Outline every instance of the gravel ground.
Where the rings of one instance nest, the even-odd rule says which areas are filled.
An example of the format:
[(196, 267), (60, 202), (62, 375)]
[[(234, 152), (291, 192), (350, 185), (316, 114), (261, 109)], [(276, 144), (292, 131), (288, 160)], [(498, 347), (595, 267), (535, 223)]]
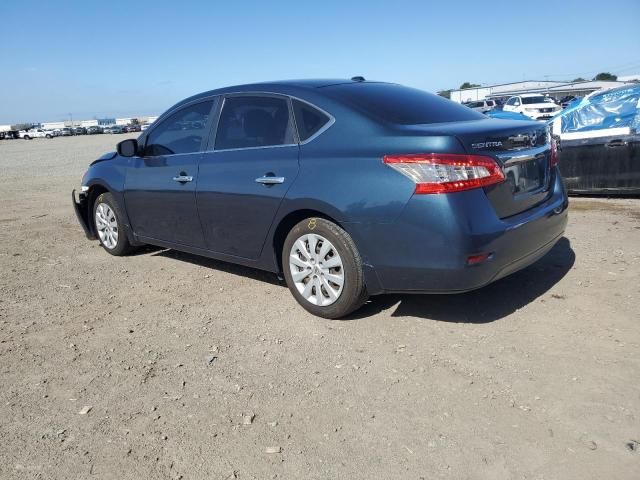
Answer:
[(87, 163), (126, 136), (99, 135), (86, 137), (0, 142), (0, 478), (25, 479), (133, 478), (140, 479), (375, 479), (640, 479), (640, 199), (573, 199), (567, 236), (539, 263), (479, 291), (455, 296), (378, 296), (347, 321), (328, 321), (308, 315), (273, 275), (169, 250), (149, 249), (128, 258), (113, 258), (84, 238), (70, 204), (70, 190), (78, 185)]

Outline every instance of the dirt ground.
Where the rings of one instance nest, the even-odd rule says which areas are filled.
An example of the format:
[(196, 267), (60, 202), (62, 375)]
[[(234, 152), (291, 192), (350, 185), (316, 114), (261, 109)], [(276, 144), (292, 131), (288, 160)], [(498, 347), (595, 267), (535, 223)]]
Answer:
[(128, 258), (113, 258), (84, 236), (71, 207), (70, 189), (77, 187), (88, 162), (112, 147), (125, 136), (102, 135), (0, 143), (0, 479), (435, 479), (638, 479), (640, 470), (640, 199), (572, 199), (567, 236), (539, 263), (479, 291), (455, 296), (384, 296), (373, 298), (360, 312), (345, 321), (327, 321), (307, 314), (273, 275), (172, 251), (149, 249)]

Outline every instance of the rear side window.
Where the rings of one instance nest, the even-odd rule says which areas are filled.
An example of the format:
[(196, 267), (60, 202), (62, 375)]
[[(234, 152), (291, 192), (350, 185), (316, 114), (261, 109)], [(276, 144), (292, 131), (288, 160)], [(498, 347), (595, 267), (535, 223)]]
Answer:
[(172, 114), (160, 123), (148, 136), (145, 149), (145, 155), (152, 156), (193, 153), (200, 151), (204, 137), (208, 137), (207, 124), (213, 104), (213, 99), (185, 107)]
[(293, 102), (293, 107), (299, 138), (301, 142), (304, 142), (315, 134), (321, 129), (330, 121), (330, 117), (324, 113), (308, 104), (294, 99)]
[(287, 100), (281, 98), (261, 96), (239, 96), (226, 98), (220, 116), (216, 137), (215, 146), (216, 150), (286, 145), (295, 143), (293, 132), (293, 124), (290, 118)]
[(425, 124), (486, 119), (484, 115), (442, 97), (419, 90), (394, 84), (376, 83), (353, 83), (335, 85), (322, 88), (325, 93), (341, 102), (351, 106), (376, 119), (387, 122), (399, 124)]

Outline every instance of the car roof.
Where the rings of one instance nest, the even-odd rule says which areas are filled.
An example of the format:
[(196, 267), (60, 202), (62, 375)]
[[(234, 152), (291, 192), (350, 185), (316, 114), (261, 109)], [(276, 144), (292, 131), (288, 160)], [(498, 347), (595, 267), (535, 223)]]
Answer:
[(257, 92), (269, 92), (287, 94), (293, 95), (300, 92), (316, 90), (325, 87), (344, 84), (361, 83), (389, 83), (363, 80), (358, 79), (362, 77), (353, 77), (357, 80), (343, 78), (333, 79), (309, 79), (287, 80), (261, 82), (231, 86), (207, 91), (194, 95), (179, 102), (169, 109), (171, 110), (183, 104), (202, 98), (228, 93)]
[(542, 93), (531, 93), (527, 94), (523, 94), (517, 95), (523, 98), (536, 97), (544, 96), (544, 94)]

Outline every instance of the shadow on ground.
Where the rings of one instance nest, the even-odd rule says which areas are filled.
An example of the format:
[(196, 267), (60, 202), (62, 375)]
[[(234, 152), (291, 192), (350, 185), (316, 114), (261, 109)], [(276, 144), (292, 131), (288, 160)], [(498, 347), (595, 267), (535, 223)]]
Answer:
[(227, 273), (252, 279), (275, 285), (279, 285), (286, 288), (284, 281), (280, 281), (277, 276), (273, 273), (239, 265), (221, 261), (201, 256), (169, 249), (165, 249), (153, 253), (154, 256), (159, 256), (187, 262), (204, 267), (213, 269)]
[(544, 294), (565, 276), (575, 263), (575, 256), (568, 239), (562, 238), (542, 259), (527, 268), (495, 282), (478, 290), (466, 293), (451, 295), (384, 295), (372, 297), (366, 305), (345, 320), (364, 318), (394, 307), (391, 316), (398, 317), (408, 316), (439, 321), (459, 323), (487, 323), (501, 319), (532, 302)]
[[(487, 323), (501, 319), (532, 302), (544, 294), (565, 276), (575, 263), (575, 256), (568, 239), (562, 238), (545, 257), (529, 267), (478, 290), (462, 294), (448, 295), (381, 295), (372, 297), (363, 307), (343, 320), (356, 320), (372, 316), (386, 310), (393, 308), (392, 317), (411, 317), (448, 322), (465, 323)], [(173, 250), (162, 250), (152, 249), (146, 253), (182, 261), (279, 286), (286, 287), (285, 283), (277, 278), (275, 274)]]

